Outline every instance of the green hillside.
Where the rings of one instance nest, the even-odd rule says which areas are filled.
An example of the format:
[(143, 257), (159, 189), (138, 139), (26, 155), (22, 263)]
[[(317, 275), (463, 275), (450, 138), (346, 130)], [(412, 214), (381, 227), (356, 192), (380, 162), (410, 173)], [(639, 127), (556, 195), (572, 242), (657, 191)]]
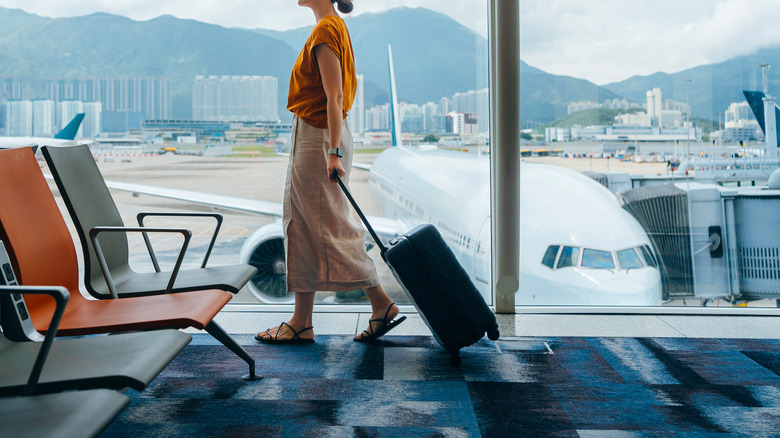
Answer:
[(592, 108), (564, 116), (550, 123), (541, 126), (535, 130), (543, 133), (545, 128), (570, 128), (576, 125), (580, 126), (601, 125), (612, 125), (616, 116), (625, 112), (606, 108)]
[[(458, 92), (486, 88), (488, 83), (487, 40), (449, 17), (424, 8), (410, 8), (402, 7), (379, 13), (368, 13), (353, 17), (345, 17), (353, 44), (357, 73), (365, 76), (366, 86), (365, 101), (367, 107), (388, 102), (388, 78), (387, 45), (392, 47), (399, 99), (418, 104), (435, 101)], [(312, 26), (282, 32), (256, 29), (257, 33), (277, 38), (300, 50), (307, 38)]]
[[(281, 41), (245, 30), (228, 29), (218, 26), (166, 16), (147, 21), (135, 21), (122, 17), (102, 13), (81, 17), (35, 20), (0, 38), (0, 47), (3, 58), (0, 67), (0, 77), (19, 77), (25, 80), (25, 98), (45, 98), (46, 90), (41, 81), (51, 77), (99, 75), (141, 75), (164, 76), (170, 78), (173, 116), (179, 118), (191, 118), (191, 90), (193, 77), (200, 74), (212, 75), (271, 75), (279, 78), (280, 107), (286, 107), (286, 91), (289, 72), (297, 52)], [(2, 20), (7, 14), (0, 14), (0, 29), (7, 26)]]
[[(648, 76), (636, 76), (620, 82), (604, 85), (604, 87), (633, 101), (644, 102), (647, 90), (654, 88), (661, 88), (663, 99), (673, 99), (680, 102), (687, 102), (685, 79), (690, 79), (689, 94), (692, 116), (717, 121), (719, 112), (724, 112), (732, 102), (745, 102), (742, 90), (762, 90), (763, 86), (760, 64), (780, 65), (780, 47), (773, 47), (759, 50), (750, 54), (736, 57), (720, 63), (700, 66), (671, 74), (659, 72)], [(769, 91), (775, 95), (780, 94), (780, 76), (770, 70), (769, 81)]]

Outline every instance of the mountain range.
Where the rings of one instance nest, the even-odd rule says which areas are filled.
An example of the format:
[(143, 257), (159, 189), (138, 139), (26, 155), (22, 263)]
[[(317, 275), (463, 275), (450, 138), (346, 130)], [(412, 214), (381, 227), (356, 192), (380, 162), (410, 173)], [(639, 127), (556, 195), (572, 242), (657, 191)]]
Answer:
[[(312, 26), (282, 32), (259, 29), (230, 28), (167, 16), (145, 21), (135, 21), (124, 17), (102, 13), (78, 17), (51, 19), (0, 6), (0, 78), (23, 78), (24, 99), (46, 98), (46, 80), (55, 77), (101, 75), (148, 75), (169, 77), (174, 118), (191, 118), (191, 83), (195, 75), (270, 75), (278, 78), (280, 118), (290, 120), (285, 107), (290, 70)], [(437, 101), (443, 97), (488, 86), (487, 40), (447, 16), (422, 8), (398, 8), (379, 13), (368, 13), (346, 18), (354, 46), (357, 72), (365, 77), (365, 107), (388, 102), (387, 45), (392, 44), (399, 98), (414, 103)], [(547, 73), (523, 62), (521, 66), (521, 114), (525, 122), (546, 123), (566, 115), (567, 103), (584, 100), (601, 101), (618, 97), (644, 104), (646, 90), (661, 88), (664, 97), (683, 102), (690, 97), (693, 116), (717, 120), (717, 113), (725, 111), (729, 103), (742, 101), (741, 89), (760, 89), (759, 63), (780, 64), (780, 48), (770, 48), (722, 62), (670, 74), (664, 73), (629, 78), (623, 81), (600, 86), (586, 80)], [(691, 79), (687, 97), (685, 79)]]

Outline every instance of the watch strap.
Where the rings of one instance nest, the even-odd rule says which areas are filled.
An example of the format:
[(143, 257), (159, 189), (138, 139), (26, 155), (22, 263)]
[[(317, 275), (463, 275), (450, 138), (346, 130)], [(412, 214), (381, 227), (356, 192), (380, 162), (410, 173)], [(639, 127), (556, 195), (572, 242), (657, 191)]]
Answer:
[(328, 150), (328, 154), (331, 155), (335, 155), (341, 158), (343, 157), (343, 153), (341, 148), (329, 148)]

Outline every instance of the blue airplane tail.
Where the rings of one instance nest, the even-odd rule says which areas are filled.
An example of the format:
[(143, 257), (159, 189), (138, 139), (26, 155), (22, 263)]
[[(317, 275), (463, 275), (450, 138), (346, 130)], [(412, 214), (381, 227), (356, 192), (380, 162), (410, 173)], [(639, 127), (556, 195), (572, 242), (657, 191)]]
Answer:
[[(744, 90), (743, 93), (752, 111), (758, 122), (762, 132), (766, 133), (764, 113), (764, 100), (765, 94), (760, 91), (750, 91)], [(775, 104), (775, 117), (776, 121), (780, 121), (780, 108)], [(780, 144), (780, 130), (778, 130), (778, 144)]]
[(80, 127), (82, 121), (86, 113), (79, 113), (70, 121), (66, 127), (65, 127), (54, 136), (55, 139), (74, 140)]

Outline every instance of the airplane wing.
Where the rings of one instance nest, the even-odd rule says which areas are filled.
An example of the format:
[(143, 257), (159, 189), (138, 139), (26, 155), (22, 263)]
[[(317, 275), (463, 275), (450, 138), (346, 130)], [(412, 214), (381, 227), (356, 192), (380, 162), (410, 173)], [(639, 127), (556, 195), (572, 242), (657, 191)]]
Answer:
[(110, 189), (130, 192), (138, 194), (143, 194), (178, 200), (191, 202), (221, 208), (245, 212), (268, 215), (278, 217), (282, 217), (282, 205), (278, 203), (224, 195), (213, 194), (202, 192), (179, 189), (168, 188), (144, 185), (140, 184), (111, 181), (106, 181), (106, 185)]
[[(112, 181), (104, 181), (109, 189), (130, 192), (136, 194), (142, 194), (195, 203), (220, 208), (256, 214), (267, 215), (279, 218), (283, 217), (282, 207), (280, 203), (195, 191)], [(408, 227), (398, 220), (375, 216), (368, 216), (368, 220), (379, 234), (387, 239), (397, 236), (406, 231)], [(51, 175), (45, 174), (46, 180), (54, 180)]]

